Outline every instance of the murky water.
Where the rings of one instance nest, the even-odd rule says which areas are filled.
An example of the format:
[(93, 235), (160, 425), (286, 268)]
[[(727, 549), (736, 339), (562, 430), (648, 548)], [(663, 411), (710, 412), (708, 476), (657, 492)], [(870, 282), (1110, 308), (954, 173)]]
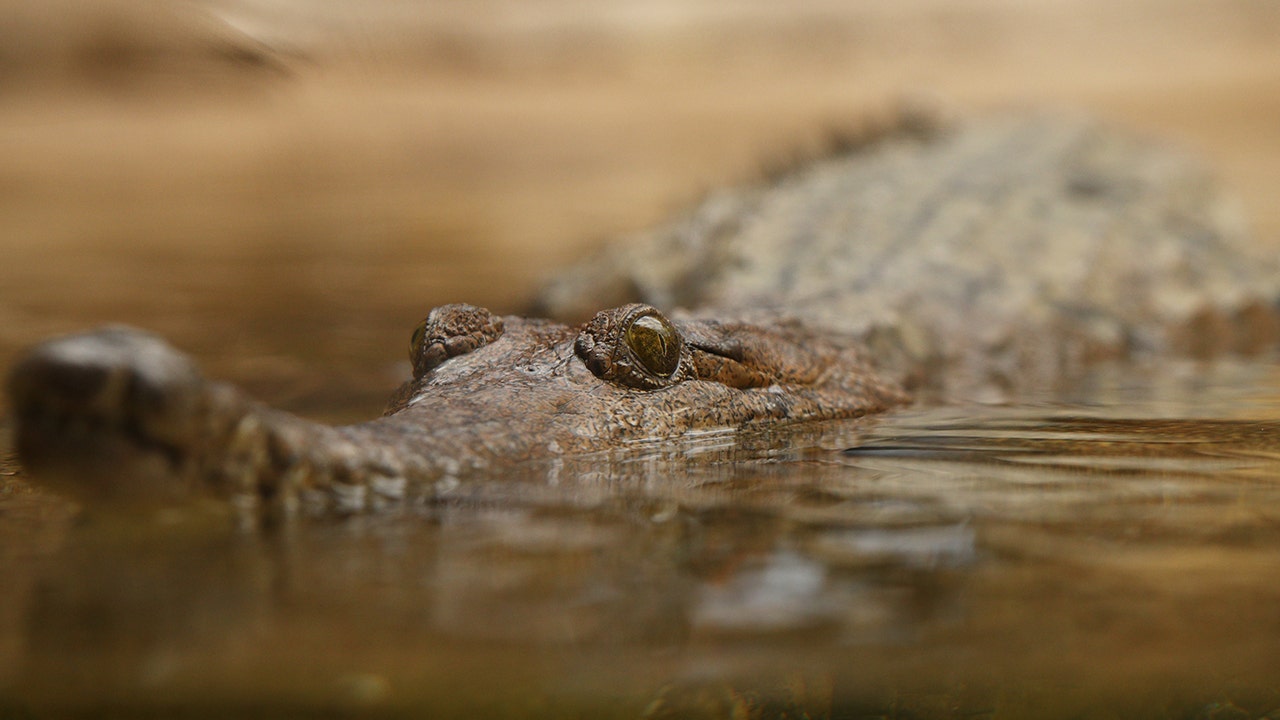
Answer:
[[(1236, 718), (1280, 716), (1280, 371), (1270, 362), (1100, 372), (1075, 390), (1001, 407), (921, 406), (875, 420), (697, 437), (683, 444), (527, 467), (447, 489), (438, 502), (373, 517), (261, 527), (218, 505), (131, 514), (77, 507), (19, 473), (0, 426), (0, 716), (328, 716), (664, 718)], [(161, 330), (217, 376), (307, 416), (350, 421), (369, 415), (401, 374), (388, 362), (431, 304), (462, 301), (515, 310), (546, 271), (578, 255), (591, 239), (646, 225), (705, 190), (743, 177), (908, 90), (927, 89), (972, 108), (1017, 104), (1081, 105), (1203, 152), (1245, 202), (1260, 242), (1278, 246), (1277, 6), (1264, 0), (1106, 3), (749, 3), (600, 3), (295, 3), (210, 0), (158, 9), (153, 3), (8, 2), (0, 25), (0, 369), (36, 339), (109, 321)], [(182, 12), (209, 8), (232, 24), (215, 33)]]
[(1101, 372), (1071, 393), (1010, 407), (952, 406), (907, 409), (876, 421), (802, 425), (774, 431), (710, 434), (681, 443), (535, 465), (446, 488), (436, 502), (368, 517), (260, 527), (217, 505), (132, 515), (73, 508), (14, 474), (0, 478), (6, 592), (0, 611), (0, 713), (73, 714), (114, 706), (133, 714), (314, 713), (460, 717), (1260, 717), (1280, 707), (1280, 373), (1273, 364), (1233, 364)]

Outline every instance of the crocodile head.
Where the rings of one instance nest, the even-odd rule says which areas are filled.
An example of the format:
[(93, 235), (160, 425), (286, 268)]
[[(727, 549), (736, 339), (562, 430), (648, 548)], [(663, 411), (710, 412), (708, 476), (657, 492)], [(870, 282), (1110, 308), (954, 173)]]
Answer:
[(100, 494), (155, 494), (155, 487), (180, 488), (201, 484), (256, 498), (303, 498), (327, 507), (363, 508), (375, 497), (396, 500), (424, 482), (471, 473), (499, 473), (505, 467), (529, 459), (611, 450), (714, 428), (733, 428), (755, 423), (855, 417), (882, 410), (907, 399), (897, 384), (880, 378), (863, 361), (854, 342), (784, 322), (756, 324), (681, 317), (669, 319), (649, 305), (633, 304), (600, 312), (587, 324), (574, 327), (542, 320), (497, 316), (474, 306), (450, 305), (435, 309), (413, 334), (410, 352), (415, 377), (397, 392), (384, 418), (336, 429), (263, 407), (228, 386), (204, 380), (190, 360), (155, 336), (120, 327), (47, 341), (18, 362), (8, 379), (20, 460), (37, 474), (59, 477)]

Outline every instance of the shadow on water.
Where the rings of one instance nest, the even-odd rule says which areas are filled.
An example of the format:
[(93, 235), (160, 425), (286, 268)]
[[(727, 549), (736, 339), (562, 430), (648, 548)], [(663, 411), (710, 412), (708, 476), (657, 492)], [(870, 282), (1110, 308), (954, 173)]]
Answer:
[(1280, 420), (1275, 420), (1276, 372), (1269, 366), (1238, 366), (1217, 385), (1191, 371), (1174, 377), (1093, 387), (1067, 404), (915, 408), (870, 423), (842, 422), (751, 432), (706, 434), (683, 442), (513, 469), (510, 475), (438, 487), (431, 502), (345, 521), (300, 519), (266, 529), (223, 506), (195, 506), (150, 513), (79, 512), (8, 475), (0, 506), (5, 523), (4, 681), (0, 705), (21, 714), (77, 715), (115, 706), (125, 713), (207, 715), (231, 712), (533, 717), (1273, 717), (1280, 704)]

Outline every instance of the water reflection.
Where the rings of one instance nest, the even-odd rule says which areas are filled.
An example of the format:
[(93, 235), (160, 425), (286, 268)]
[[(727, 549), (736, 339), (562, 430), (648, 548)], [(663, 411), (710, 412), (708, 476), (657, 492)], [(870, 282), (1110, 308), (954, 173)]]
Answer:
[[(900, 412), (875, 423), (847, 422), (691, 438), (678, 447), (641, 446), (603, 456), (570, 458), (440, 488), (431, 500), (372, 516), (325, 522), (300, 518), (271, 528), (236, 522), (229, 507), (193, 507), (131, 517), (84, 510), (35, 577), (9, 586), (23, 590), (24, 620), (3, 626), (21, 645), (0, 697), (14, 706), (66, 712), (110, 703), (150, 710), (178, 705), (215, 712), (254, 707), (503, 716), (689, 717), (1036, 716), (1196, 717), (1218, 706), (1256, 718), (1280, 706), (1280, 586), (1280, 477), (1276, 451), (1278, 422), (1224, 390), (1165, 391), (1052, 406), (928, 408)], [(14, 529), (58, 504), (52, 497), (21, 509), (9, 494), (1, 505), (11, 554), (29, 542)], [(1257, 400), (1273, 371), (1258, 367), (1250, 389)], [(7, 563), (16, 579), (31, 563)]]

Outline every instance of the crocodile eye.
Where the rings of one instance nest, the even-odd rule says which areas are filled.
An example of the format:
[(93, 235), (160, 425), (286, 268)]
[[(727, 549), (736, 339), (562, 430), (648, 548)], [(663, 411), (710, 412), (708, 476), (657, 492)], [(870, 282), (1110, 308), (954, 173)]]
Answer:
[(412, 334), (409, 343), (409, 355), (412, 361), (417, 354), (418, 350), (422, 345), (426, 335), (429, 319), (425, 319), (417, 325)]
[(600, 378), (625, 387), (647, 390), (659, 389), (680, 381), (687, 376), (687, 363), (683, 363), (684, 343), (675, 327), (653, 307), (642, 304), (631, 304), (598, 313), (580, 332), (574, 348), (590, 371)]
[(449, 358), (469, 352), (495, 340), (502, 334), (504, 327), (502, 319), (483, 308), (464, 304), (451, 304), (435, 308), (415, 329), (411, 337), (409, 351), (415, 379), (420, 378)]
[(635, 358), (647, 370), (654, 375), (668, 379), (677, 369), (680, 357), (681, 341), (673, 326), (662, 316), (654, 314), (640, 316), (634, 319), (624, 333), (624, 339)]

